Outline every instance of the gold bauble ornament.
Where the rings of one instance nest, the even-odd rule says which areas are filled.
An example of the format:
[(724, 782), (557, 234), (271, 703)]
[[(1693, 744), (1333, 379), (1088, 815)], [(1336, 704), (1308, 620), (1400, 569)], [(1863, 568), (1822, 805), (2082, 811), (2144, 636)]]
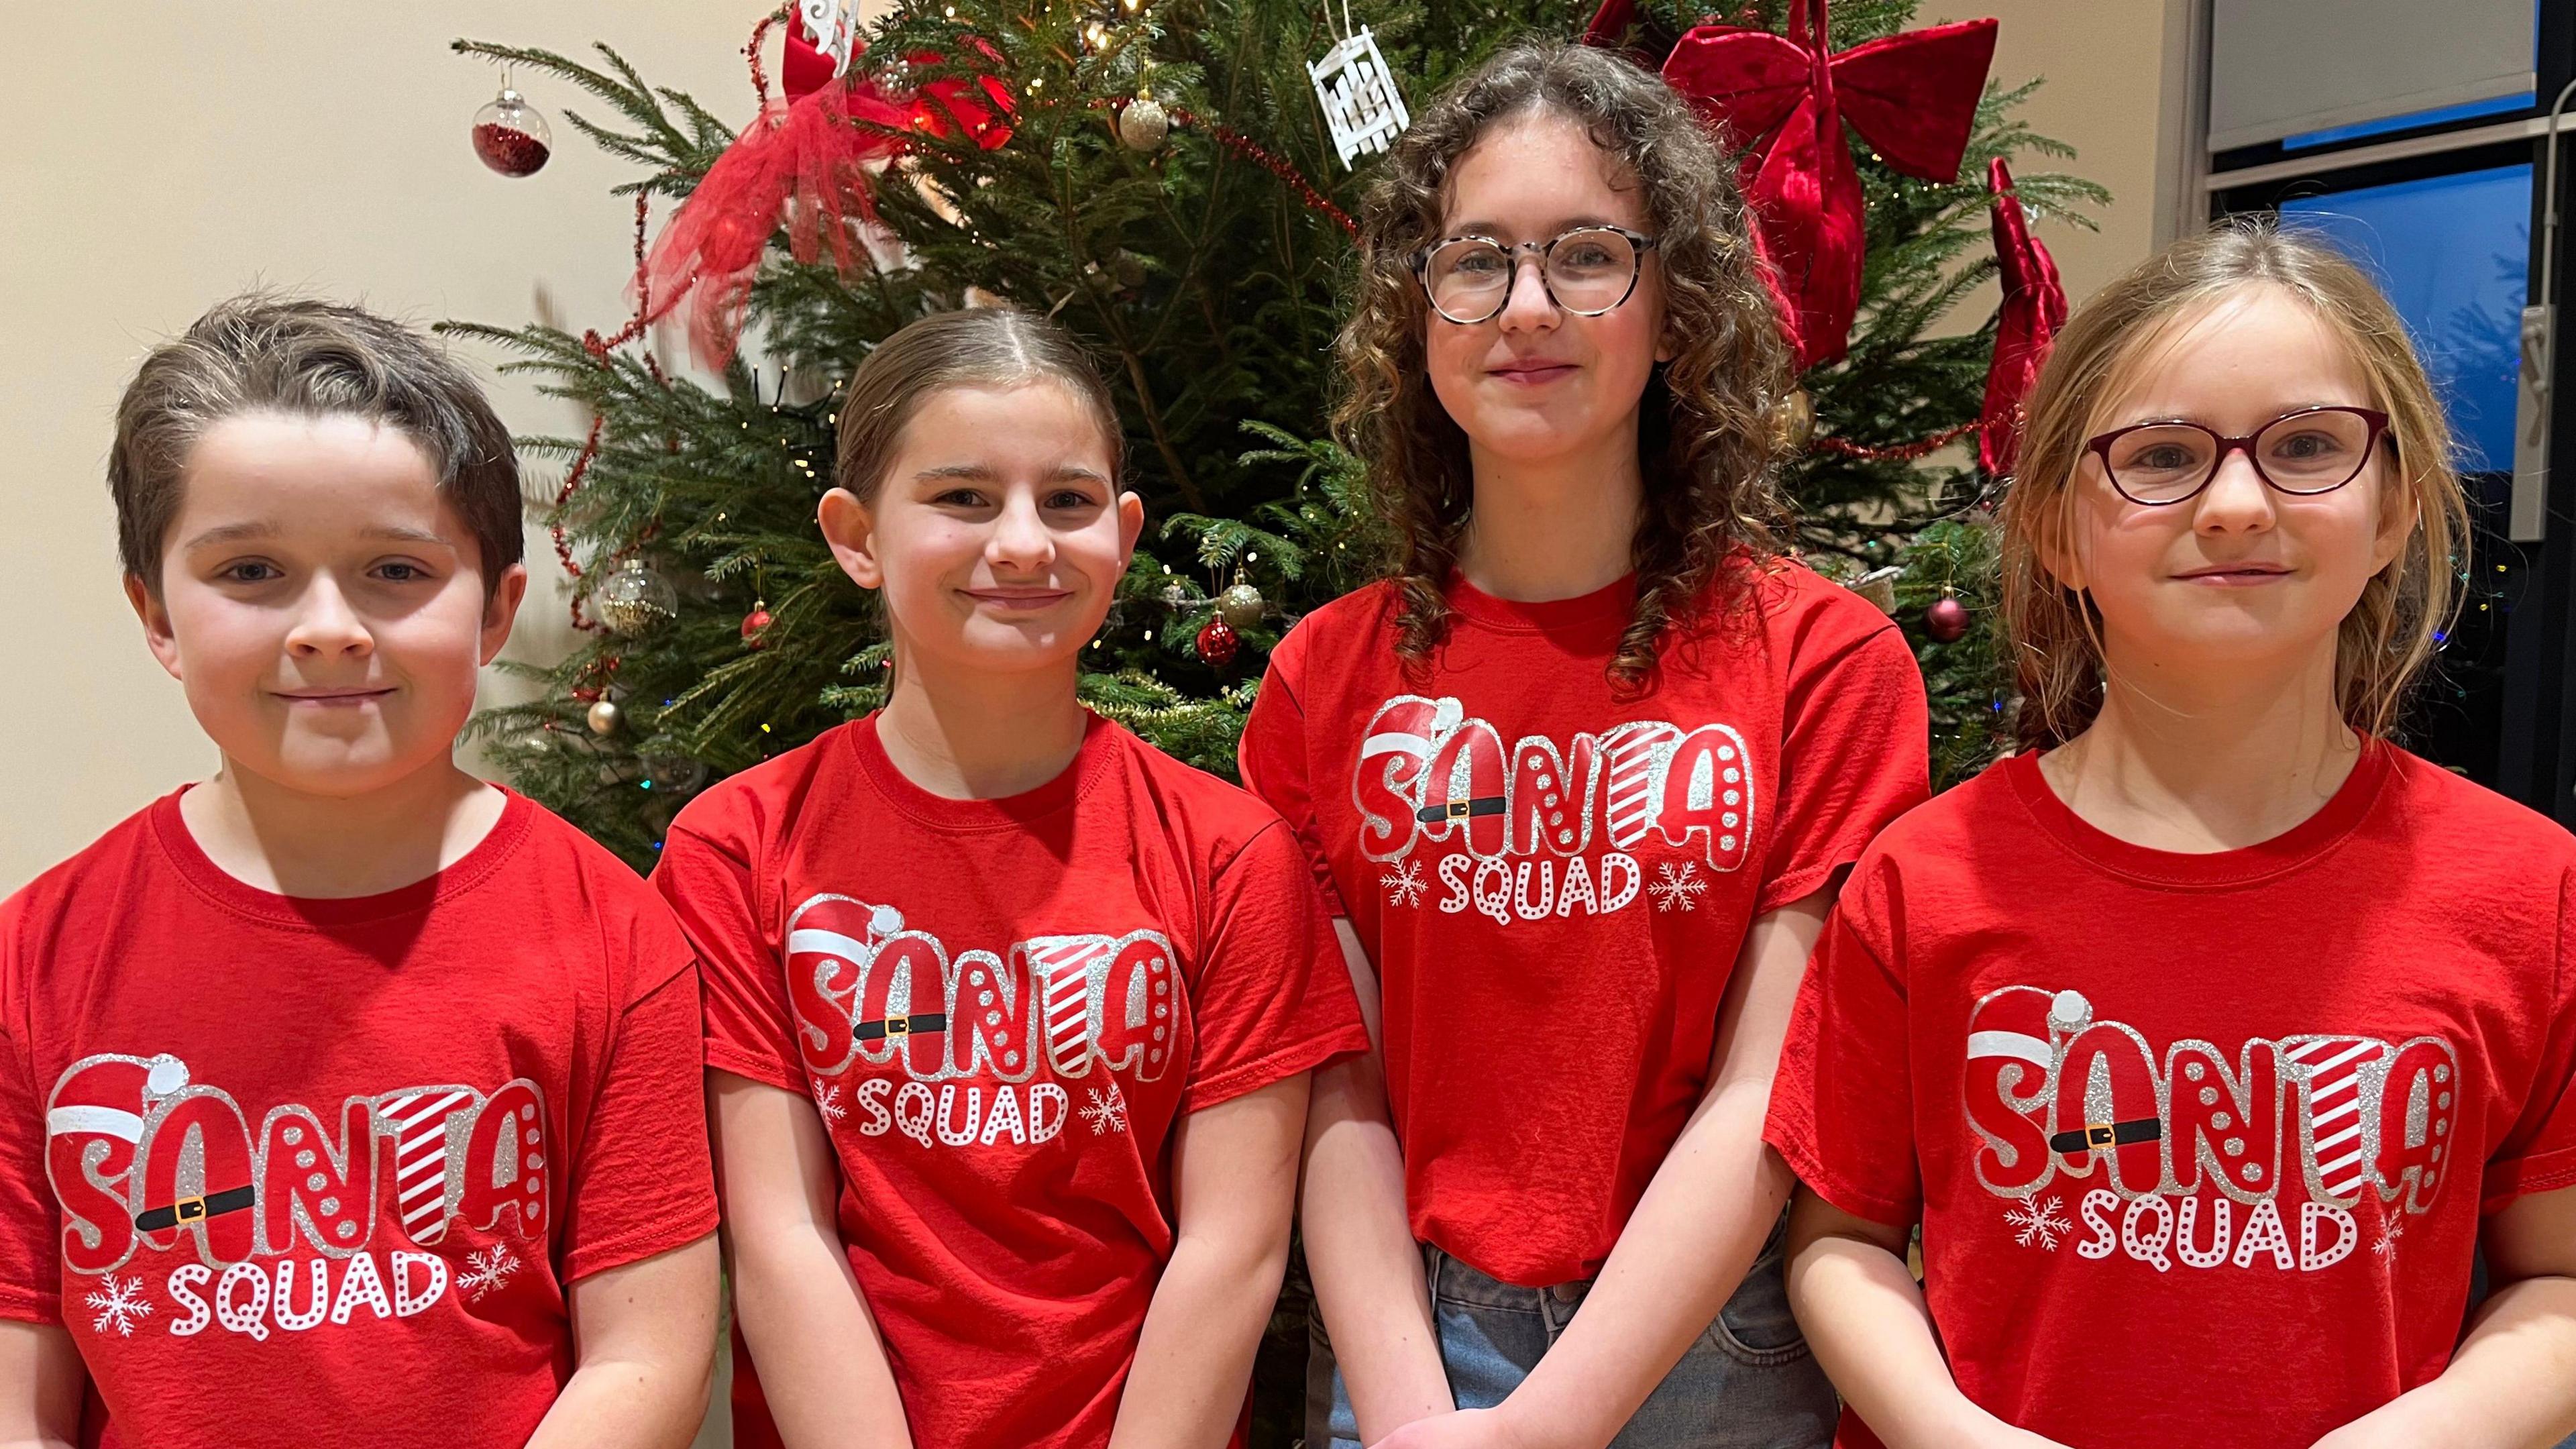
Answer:
[(1215, 601), (1217, 612), (1234, 630), (1241, 631), (1261, 623), (1266, 611), (1266, 600), (1255, 586), (1239, 576), (1235, 582), (1220, 593)]
[(606, 736), (615, 732), (622, 724), (622, 711), (619, 705), (609, 699), (601, 699), (591, 704), (586, 713), (586, 724), (594, 735)]
[(1779, 401), (1773, 413), (1774, 440), (1784, 452), (1804, 452), (1814, 437), (1816, 420), (1812, 400), (1803, 387), (1794, 389)]
[(1161, 103), (1149, 96), (1139, 96), (1126, 104), (1117, 115), (1116, 130), (1121, 143), (1133, 152), (1148, 153), (1158, 151), (1166, 142), (1170, 128), (1170, 115)]

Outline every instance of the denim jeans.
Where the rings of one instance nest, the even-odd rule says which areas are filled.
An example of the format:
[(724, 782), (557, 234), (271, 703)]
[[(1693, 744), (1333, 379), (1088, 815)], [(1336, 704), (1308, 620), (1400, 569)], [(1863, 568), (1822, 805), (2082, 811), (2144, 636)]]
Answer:
[[(1738, 1290), (1613, 1441), (1613, 1449), (1824, 1449), (1833, 1440), (1838, 1400), (1793, 1320), (1786, 1298), (1782, 1231), (1776, 1228)], [(1576, 1315), (1590, 1286), (1589, 1279), (1538, 1289), (1505, 1284), (1432, 1247), (1424, 1247), (1442, 1358), (1459, 1408), (1497, 1405), (1523, 1380)], [(1318, 1314), (1310, 1329), (1307, 1444), (1314, 1449), (1359, 1449), (1355, 1418)]]

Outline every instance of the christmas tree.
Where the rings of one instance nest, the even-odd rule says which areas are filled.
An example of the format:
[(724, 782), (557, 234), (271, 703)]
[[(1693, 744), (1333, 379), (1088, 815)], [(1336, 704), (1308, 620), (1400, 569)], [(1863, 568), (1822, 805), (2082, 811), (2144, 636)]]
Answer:
[[(819, 196), (766, 213), (724, 279), (711, 242), (679, 317), (718, 352), (746, 322), (745, 343), (705, 385), (663, 366), (640, 316), (611, 334), (451, 323), (522, 354), (513, 364), (595, 415), (586, 437), (524, 437), (522, 455), (559, 485), (547, 520), (579, 588), (572, 605), (587, 644), (537, 677), (542, 697), (484, 713), (475, 726), (519, 786), (643, 868), (687, 794), (877, 705), (888, 657), (871, 598), (841, 577), (811, 520), (830, 475), (837, 389), (873, 342), (930, 309), (995, 303), (1051, 314), (1095, 348), (1121, 404), (1150, 527), (1082, 685), (1091, 704), (1188, 762), (1225, 774), (1267, 649), (1303, 611), (1372, 576), (1379, 543), (1356, 464), (1323, 431), (1367, 152), (1343, 160), (1307, 67), (1352, 34), (1339, 8), (1268, 0), (917, 0), (856, 37), (811, 36), (787, 7), (757, 21), (748, 68), (767, 115), (740, 129), (685, 94), (654, 87), (605, 44), (596, 66), (548, 52), (468, 40), (456, 47), (586, 91), (600, 109), (566, 113), (575, 130), (636, 167), (638, 309), (667, 308), (643, 262), (660, 203), (687, 203), (733, 150), (805, 121), (771, 89), (780, 33), (865, 160), (824, 174)], [(1901, 566), (1873, 590), (1917, 642), (1934, 703), (1936, 767), (1946, 781), (1992, 758), (2008, 686), (1982, 622), (1991, 597), (1982, 505), (1993, 491), (1958, 441), (1977, 422), (1996, 326), (1949, 333), (1962, 300), (1997, 270), (1988, 238), (1988, 162), (2069, 153), (2011, 118), (2029, 88), (1985, 84), (1955, 177), (1904, 175), (1854, 130), (1864, 258), (1847, 351), (1804, 375), (1813, 433), (1787, 466), (1806, 560), (1844, 580)], [(1532, 32), (1575, 38), (1593, 16), (1570, 0), (1496, 0), (1490, 4), (1393, 5), (1359, 15), (1402, 93), (1417, 103), (1500, 45)], [(1806, 0), (1758, 0), (1716, 17), (1650, 0), (1598, 30), (1651, 65), (1704, 20), (1776, 31), (1802, 20)], [(1846, 0), (1830, 13), (1831, 53), (1904, 32), (1912, 0)], [(2073, 176), (2021, 176), (2018, 197), (2036, 217), (2078, 221), (2103, 193)], [(810, 42), (851, 54), (838, 77)]]
[[(1308, 66), (1366, 29), (1406, 101), (1417, 104), (1499, 46), (1533, 32), (1617, 45), (1655, 66), (1704, 22), (1801, 35), (1813, 0), (1756, 0), (1715, 16), (1656, 0), (1593, 11), (1570, 0), (1368, 5), (1361, 15), (1285, 0), (914, 0), (862, 35), (794, 31), (781, 101), (770, 80), (792, 10), (746, 17), (755, 120), (740, 130), (689, 96), (654, 87), (605, 44), (598, 63), (477, 40), (456, 47), (580, 89), (601, 108), (566, 116), (591, 141), (635, 164), (637, 316), (608, 334), (456, 323), (449, 330), (514, 348), (545, 388), (594, 414), (587, 435), (519, 441), (557, 490), (546, 520), (578, 589), (571, 605), (588, 643), (537, 678), (541, 697), (481, 714), (475, 726), (522, 788), (643, 868), (690, 793), (878, 705), (888, 656), (872, 599), (841, 576), (812, 522), (831, 471), (838, 390), (872, 343), (931, 309), (1004, 304), (1052, 315), (1094, 348), (1119, 399), (1150, 527), (1081, 684), (1087, 701), (1181, 759), (1227, 775), (1267, 648), (1306, 610), (1373, 576), (1381, 544), (1357, 464), (1324, 431), (1357, 210), (1372, 157), (1337, 145)], [(1907, 175), (1850, 104), (1860, 250), (1856, 313), (1845, 335), (1806, 337), (1808, 417), (1782, 417), (1803, 557), (1888, 606), (1916, 644), (1933, 702), (1936, 770), (1945, 781), (1974, 772), (1997, 750), (2008, 686), (1989, 634), (1991, 476), (1970, 459), (2000, 324), (1958, 332), (1961, 302), (1999, 269), (1989, 238), (1989, 163), (2069, 154), (2011, 117), (2031, 86), (1980, 85), (1982, 57), (1966, 91), (1955, 175)], [(1292, 1441), (1304, 1345), (1302, 1294), (1294, 1276), (1258, 1373), (1256, 1443)], [(1825, 51), (1835, 55), (1907, 32), (1914, 0), (1847, 0), (1831, 12)], [(678, 310), (703, 354), (732, 354), (710, 384), (665, 368), (644, 319), (674, 307), (673, 277), (696, 284)], [(2033, 216), (2075, 221), (2106, 196), (2081, 179), (2041, 172), (2014, 188)], [(821, 146), (829, 164), (746, 166), (763, 147)], [(2007, 288), (2006, 351), (2029, 350)]]

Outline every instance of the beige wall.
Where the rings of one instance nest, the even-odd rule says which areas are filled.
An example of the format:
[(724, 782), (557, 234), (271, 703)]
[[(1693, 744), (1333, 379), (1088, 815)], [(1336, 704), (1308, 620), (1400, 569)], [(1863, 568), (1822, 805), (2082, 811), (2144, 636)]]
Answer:
[[(497, 86), (493, 71), (444, 49), (460, 33), (579, 52), (594, 38), (614, 42), (654, 80), (692, 90), (729, 118), (748, 116), (750, 100), (737, 50), (759, 5), (708, 0), (447, 0), (432, 6), (320, 0), (156, 0), (104, 21), (94, 8), (56, 4), (11, 6), (7, 85), (0, 85), (0, 194), (10, 198), (0, 269), (13, 291), (0, 340), (0, 437), (7, 445), (0, 565), (18, 622), (0, 631), (0, 670), (11, 706), (0, 710), (0, 771), (8, 812), (0, 837), (0, 892), (16, 886), (160, 792), (209, 770), (213, 759), (174, 686), (145, 654), (119, 592), (101, 467), (115, 396), (141, 351), (217, 298), (257, 281), (356, 300), (426, 321), (449, 317), (609, 326), (622, 317), (628, 210), (605, 189), (630, 174), (571, 135), (562, 113), (583, 101), (549, 79), (521, 77), (557, 129), (558, 154), (536, 178), (508, 182), (481, 169), (466, 144), (468, 118)], [(2147, 251), (2153, 231), (2164, 7), (2173, 0), (1926, 0), (1922, 19), (1999, 15), (1998, 78), (2048, 77), (2027, 113), (2038, 127), (2079, 147), (2078, 169), (2117, 194), (2098, 236), (2055, 225), (2043, 230), (2077, 299)], [(538, 575), (513, 652), (536, 656), (561, 647), (568, 630), (544, 537), (530, 531)], [(513, 426), (563, 433), (581, 424), (567, 407), (505, 381), (496, 388)]]
[[(2071, 301), (2079, 302), (2152, 251), (2156, 239), (2159, 168), (2164, 161), (2164, 66), (2168, 7), (2207, 0), (1926, 0), (1917, 15), (1923, 20), (1994, 16), (2001, 22), (1991, 76), (2010, 86), (2038, 76), (2046, 81), (2019, 111), (2036, 132), (2073, 145), (2078, 156), (2063, 163), (2033, 156), (2016, 171), (2064, 170), (2101, 183), (2113, 193), (2112, 205), (2095, 215), (2098, 232), (2051, 221), (2035, 232), (2052, 253)], [(1969, 308), (1977, 322), (1991, 313), (1995, 298), (1991, 286)]]

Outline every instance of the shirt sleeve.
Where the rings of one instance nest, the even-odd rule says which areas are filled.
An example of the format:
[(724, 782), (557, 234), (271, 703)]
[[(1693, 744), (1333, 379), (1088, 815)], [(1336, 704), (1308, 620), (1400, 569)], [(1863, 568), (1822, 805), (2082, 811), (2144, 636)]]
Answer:
[(1345, 1053), (1367, 1049), (1367, 1037), (1338, 944), (1296, 845), (1284, 825), (1271, 824), (1252, 837), (1216, 875), (1211, 888), (1211, 918), (1192, 998), (1196, 1045), (1181, 1110), (1196, 1111), (1323, 1064)]
[(1302, 671), (1304, 637), (1294, 629), (1273, 653), (1238, 746), (1238, 773), (1245, 787), (1270, 805), (1288, 823), (1320, 893), (1322, 905), (1332, 917), (1348, 915), (1333, 880), (1310, 789), (1307, 727), (1297, 687)]
[(697, 970), (685, 966), (626, 1007), (617, 1024), (605, 1073), (583, 1128), (580, 1152), (572, 1172), (565, 1223), (562, 1277), (568, 1282), (686, 1244), (714, 1230), (718, 1217), (706, 1127), (699, 1033), (700, 992)]
[(664, 848), (651, 880), (673, 910), (698, 959), (703, 989), (704, 1064), (763, 1084), (802, 1093), (805, 1083), (796, 1048), (783, 964), (760, 925), (751, 864), (743, 854), (679, 822), (666, 832)]
[(1815, 660), (1794, 659), (1785, 689), (1777, 822), (1755, 911), (1764, 912), (1804, 897), (1825, 886), (1838, 868), (1853, 863), (1879, 831), (1899, 815), (1928, 798), (1928, 711), (1922, 674), (1901, 631), (1882, 619), (1861, 636), (1823, 648)]
[(2562, 881), (2553, 989), (2538, 1069), (2524, 1107), (2484, 1172), (2481, 1212), (2493, 1213), (2520, 1196), (2576, 1186), (2576, 962), (2570, 962), (2570, 931), (2576, 931), (2576, 873)]
[(61, 1323), (58, 1238), (62, 1229), (59, 1202), (46, 1173), (45, 1105), (36, 1090), (25, 1008), (29, 965), (21, 956), (24, 897), (0, 904), (0, 1191), (13, 1206), (0, 1216), (0, 1318), (50, 1325)]
[(1920, 1215), (1922, 1196), (1912, 1114), (1907, 998), (1904, 983), (1856, 929), (1857, 892), (1847, 892), (1828, 918), (1797, 1000), (1772, 1091), (1765, 1137), (1807, 1187), (1846, 1213), (1891, 1226), (1910, 1226)]

